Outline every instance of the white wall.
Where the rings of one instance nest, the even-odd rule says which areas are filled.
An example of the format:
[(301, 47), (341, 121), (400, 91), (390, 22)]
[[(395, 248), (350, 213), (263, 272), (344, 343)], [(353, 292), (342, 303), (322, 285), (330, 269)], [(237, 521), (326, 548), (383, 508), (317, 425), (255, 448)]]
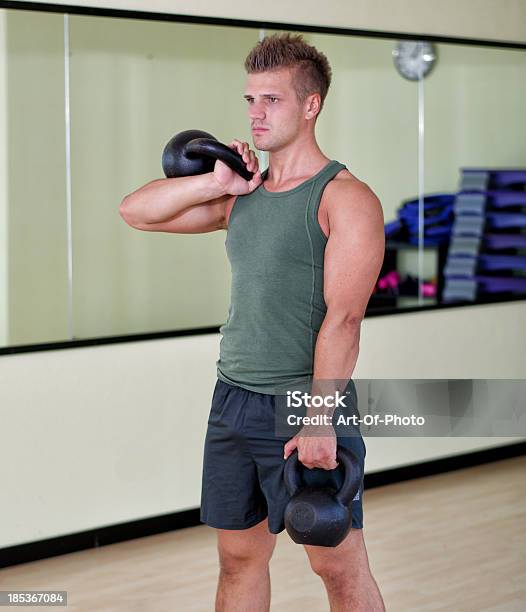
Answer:
[(9, 325), (8, 308), (8, 204), (7, 150), (7, 90), (6, 15), (5, 10), (0, 10), (0, 347), (8, 344), (8, 331)]
[(253, 3), (242, 0), (153, 0), (55, 0), (53, 4), (87, 5), (96, 7), (207, 16), (313, 25), (441, 35), (524, 42), (526, 38), (526, 3), (522, 0), (410, 0), (327, 0), (323, 2), (316, 0), (273, 0)]
[[(207, 335), (14, 355), (0, 358), (0, 399), (3, 439), (0, 448), (0, 481), (2, 485), (2, 520), (0, 524), (0, 547), (31, 541), (199, 506), (203, 443), (215, 375), (219, 335)], [(363, 322), (360, 356), (353, 378), (526, 378), (526, 307), (524, 302), (510, 303), (368, 318)], [(367, 438), (366, 473), (518, 441), (520, 438)]]
[[(209, 335), (16, 355), (0, 357), (0, 412), (3, 438), (0, 448), (0, 480), (2, 484), (0, 546), (6, 546), (198, 506), (203, 438), (214, 380), (219, 336)], [(524, 301), (366, 319), (363, 325), (360, 358), (353, 378), (525, 378), (526, 369), (526, 315)], [(91, 4), (133, 8), (309, 23), (518, 40), (526, 39), (525, 5), (521, 2), (443, 2), (438, 12), (436, 2), (351, 2), (347, 3), (307, 1), (298, 15), (298, 3), (290, 0), (270, 5), (223, 1), (186, 3), (164, 0), (133, 2), (116, 1)], [(367, 472), (516, 441), (511, 439), (465, 438), (382, 439), (368, 439)]]

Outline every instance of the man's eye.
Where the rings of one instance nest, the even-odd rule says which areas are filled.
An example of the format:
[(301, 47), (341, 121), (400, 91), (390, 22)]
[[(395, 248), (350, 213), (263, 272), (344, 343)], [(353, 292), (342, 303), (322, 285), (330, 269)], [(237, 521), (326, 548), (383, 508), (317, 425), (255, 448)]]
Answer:
[(275, 102), (277, 102), (278, 98), (276, 97), (272, 97), (268, 98), (274, 103)]

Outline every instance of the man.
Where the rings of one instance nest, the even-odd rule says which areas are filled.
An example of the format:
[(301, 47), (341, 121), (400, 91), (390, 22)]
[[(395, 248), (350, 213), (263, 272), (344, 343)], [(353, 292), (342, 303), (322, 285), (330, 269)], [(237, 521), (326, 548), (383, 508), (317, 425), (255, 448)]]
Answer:
[[(322, 152), (315, 139), (315, 125), (332, 78), (328, 59), (297, 35), (272, 35), (259, 42), (246, 58), (247, 81), (245, 94), (255, 149), (269, 151), (269, 168), (261, 175), (256, 157), (247, 143), (234, 140), (230, 146), (239, 152), (254, 177), (247, 182), (219, 160), (210, 174), (152, 181), (124, 199), (119, 212), (130, 226), (147, 231), (195, 233), (227, 229), (226, 247), (232, 270), (232, 293), (228, 321), (223, 327), (216, 383), (205, 444), (201, 520), (217, 530), (220, 573), (216, 602), (216, 611), (267, 611), (270, 605), (269, 563), (277, 535), (283, 528), (283, 510), (289, 498), (283, 484), (284, 459), (297, 450), (307, 482), (337, 482), (336, 442), (353, 450), (363, 465), (366, 448), (361, 437), (337, 438), (333, 424), (305, 425), (292, 439), (275, 436), (276, 396), (309, 381), (313, 390), (322, 389), (324, 381), (349, 381), (352, 396), (354, 388), (351, 377), (358, 355), (361, 322), (380, 270), (384, 253), (384, 221), (380, 202), (368, 186)], [(362, 532), (362, 485), (352, 504), (352, 530), (338, 547), (305, 546), (313, 571), (323, 579), (332, 611), (384, 611), (381, 595), (370, 570)], [(331, 409), (309, 411), (331, 415)]]

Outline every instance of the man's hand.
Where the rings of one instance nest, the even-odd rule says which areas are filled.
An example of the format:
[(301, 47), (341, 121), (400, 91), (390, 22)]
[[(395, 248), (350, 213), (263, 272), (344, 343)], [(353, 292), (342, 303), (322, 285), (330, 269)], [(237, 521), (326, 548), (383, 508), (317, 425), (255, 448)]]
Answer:
[(338, 465), (336, 458), (337, 439), (334, 429), (331, 424), (327, 426), (305, 426), (290, 440), (285, 444), (284, 451), (284, 460), (297, 448), (299, 461), (308, 469), (319, 468), (330, 470), (335, 469)]
[(233, 170), (224, 162), (219, 159), (216, 160), (213, 173), (217, 183), (223, 188), (225, 192), (231, 195), (243, 195), (253, 192), (262, 182), (261, 174), (259, 167), (258, 159), (254, 151), (250, 150), (248, 143), (234, 139), (228, 146), (239, 154), (242, 158), (248, 170), (254, 173), (253, 177), (249, 182), (243, 178)]

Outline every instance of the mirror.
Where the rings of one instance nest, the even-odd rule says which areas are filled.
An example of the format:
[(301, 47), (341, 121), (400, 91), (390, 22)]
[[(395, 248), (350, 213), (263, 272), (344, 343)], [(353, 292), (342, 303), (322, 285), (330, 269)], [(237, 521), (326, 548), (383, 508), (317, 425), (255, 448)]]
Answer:
[[(4, 153), (1, 172), (5, 179), (0, 195), (0, 240), (5, 254), (0, 269), (0, 347), (8, 347), (160, 332), (176, 332), (219, 327), (227, 318), (231, 275), (224, 247), (225, 231), (194, 236), (136, 231), (125, 224), (117, 211), (122, 198), (150, 180), (163, 177), (160, 160), (164, 145), (176, 132), (192, 128), (206, 130), (227, 144), (233, 137), (252, 142), (243, 94), (245, 79), (243, 60), (261, 34), (253, 28), (11, 10), (0, 10), (3, 25), (0, 56), (7, 86), (0, 94), (0, 136)], [(445, 270), (459, 270), (449, 250), (453, 216), (447, 206), (463, 187), (461, 168), (525, 168), (523, 109), (526, 90), (526, 55), (523, 50), (461, 44), (436, 44), (438, 63), (424, 79), (409, 82), (395, 70), (392, 53), (398, 40), (306, 32), (303, 36), (329, 57), (334, 78), (317, 127), (317, 141), (330, 158), (340, 160), (356, 176), (370, 185), (382, 203), (388, 236), (384, 266), (367, 311), (378, 312), (455, 302), (444, 298)], [(472, 276), (524, 277), (526, 248), (520, 238), (487, 240), (484, 234), (478, 243)], [(520, 220), (514, 225), (488, 226), (485, 233), (524, 236), (526, 203), (506, 210)], [(472, 300), (513, 297), (522, 292), (478, 291)], [(429, 229), (438, 218), (447, 240), (433, 240)], [(424, 222), (424, 242), (418, 230), (419, 211)], [(495, 203), (489, 200), (483, 212), (493, 214)], [(510, 188), (524, 193), (526, 182)], [(483, 287), (500, 287), (492, 278)]]

